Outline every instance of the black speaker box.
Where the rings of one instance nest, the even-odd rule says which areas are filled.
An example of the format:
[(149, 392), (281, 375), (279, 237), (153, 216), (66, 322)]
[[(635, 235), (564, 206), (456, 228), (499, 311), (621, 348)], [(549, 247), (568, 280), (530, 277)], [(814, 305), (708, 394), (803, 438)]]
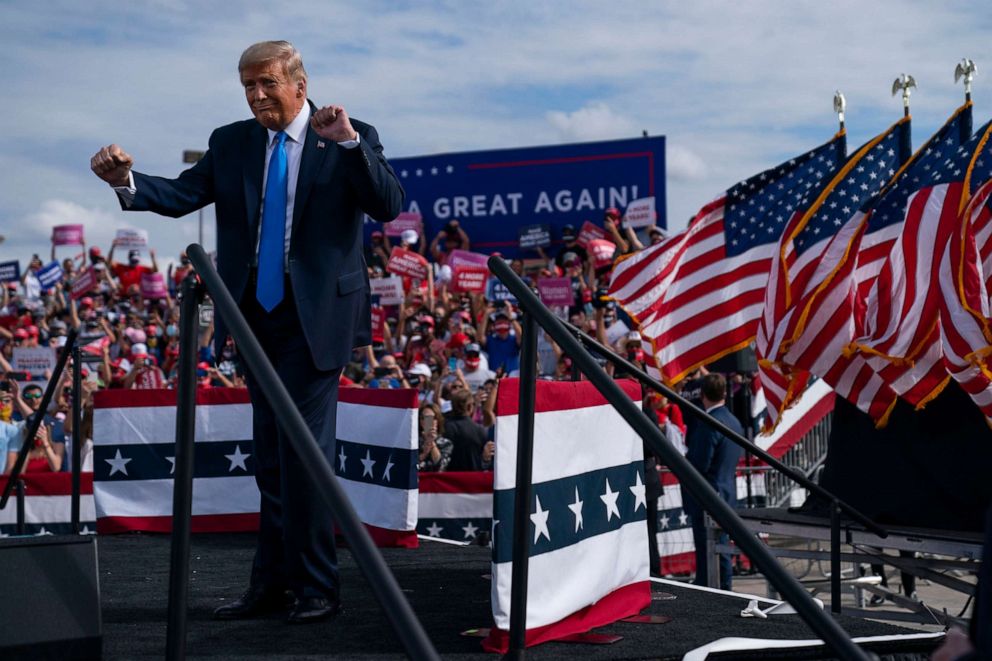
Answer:
[(0, 655), (0, 659), (100, 659), (102, 646), (101, 620), (95, 536), (35, 536), (0, 539)]
[(727, 355), (707, 365), (707, 369), (711, 372), (728, 373), (734, 372), (739, 373), (749, 373), (756, 372), (758, 368), (757, 361), (754, 349), (750, 345), (736, 352)]

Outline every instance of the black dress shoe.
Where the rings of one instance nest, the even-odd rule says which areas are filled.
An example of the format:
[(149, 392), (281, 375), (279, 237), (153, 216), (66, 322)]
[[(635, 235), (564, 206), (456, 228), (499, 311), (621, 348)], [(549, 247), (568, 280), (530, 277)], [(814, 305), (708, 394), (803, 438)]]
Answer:
[(214, 610), (214, 619), (246, 619), (279, 612), (284, 612), (292, 603), (292, 596), (284, 590), (264, 587), (252, 586), (239, 598)]
[(306, 597), (297, 600), (287, 619), (290, 624), (303, 624), (320, 621), (336, 617), (339, 613), (341, 608), (340, 601), (319, 597)]

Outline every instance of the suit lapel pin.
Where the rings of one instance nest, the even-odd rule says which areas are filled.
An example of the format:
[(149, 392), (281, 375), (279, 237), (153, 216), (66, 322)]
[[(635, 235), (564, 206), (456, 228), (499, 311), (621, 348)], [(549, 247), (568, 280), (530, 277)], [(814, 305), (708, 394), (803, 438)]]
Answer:
[(319, 141), (321, 140), (317, 141), (317, 148), (320, 149), (324, 149), (325, 147), (326, 146), (324, 141)]

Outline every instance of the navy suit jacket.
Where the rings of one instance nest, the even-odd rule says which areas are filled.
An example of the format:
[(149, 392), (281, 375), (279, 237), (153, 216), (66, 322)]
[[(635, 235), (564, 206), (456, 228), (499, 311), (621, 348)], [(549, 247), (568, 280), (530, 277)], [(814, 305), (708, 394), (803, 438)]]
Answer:
[[(371, 343), (369, 282), (363, 254), (363, 212), (382, 223), (393, 220), (400, 213), (405, 193), (385, 157), (375, 128), (352, 118), (351, 123), (361, 137), (359, 146), (349, 150), (317, 135), (311, 126), (307, 127), (295, 198), (287, 266), (300, 322), (316, 367), (324, 371), (343, 366), (350, 358), (352, 348)], [(128, 210), (149, 211), (177, 218), (214, 202), (216, 206), (218, 272), (236, 301), (241, 301), (249, 285), (249, 270), (256, 261), (267, 132), (254, 118), (218, 128), (210, 135), (208, 150), (199, 162), (173, 180), (133, 172), (136, 195)]]
[[(723, 500), (732, 506), (736, 505), (736, 467), (743, 454), (743, 450), (721, 433), (712, 428), (704, 420), (694, 419), (689, 429), (686, 440), (688, 450), (686, 457), (690, 462), (717, 491)], [(741, 424), (725, 405), (712, 410), (709, 414), (725, 425), (743, 435)], [(702, 510), (700, 505), (687, 491), (683, 491), (683, 507), (686, 513), (695, 518), (701, 516)]]

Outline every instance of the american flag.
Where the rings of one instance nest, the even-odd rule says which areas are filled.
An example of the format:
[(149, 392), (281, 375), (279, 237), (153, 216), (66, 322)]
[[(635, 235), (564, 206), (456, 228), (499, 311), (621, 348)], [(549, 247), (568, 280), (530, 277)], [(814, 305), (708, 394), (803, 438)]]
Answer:
[[(970, 142), (976, 144), (962, 187), (962, 205), (967, 204), (942, 256), (938, 278), (941, 294), (941, 337), (946, 366), (951, 375), (969, 395), (992, 426), (992, 315), (990, 311), (989, 288), (992, 283), (992, 183), (992, 153), (989, 141), (992, 125), (986, 124)], [(969, 201), (968, 194), (977, 184), (984, 181)]]
[[(968, 102), (956, 111), (940, 130), (919, 150), (890, 183), (872, 209), (859, 256), (858, 270), (853, 283), (858, 298), (856, 321), (859, 331), (854, 344), (870, 365), (898, 395), (914, 406), (923, 405), (942, 390), (948, 379), (940, 345), (939, 321), (940, 291), (936, 281), (937, 267), (959, 215), (964, 176), (975, 147), (969, 140), (972, 126), (972, 104)], [(832, 370), (843, 369), (842, 360)]]
[(661, 376), (669, 383), (677, 382), (698, 367), (746, 346), (754, 339), (761, 312), (769, 271), (782, 231), (806, 194), (831, 178), (846, 154), (846, 135), (841, 131), (830, 142), (737, 184), (698, 212), (685, 232), (624, 259), (615, 266), (609, 292), (638, 323), (645, 342), (649, 343)]
[[(775, 255), (757, 335), (756, 347), (769, 406), (769, 422), (774, 425), (782, 411), (805, 386), (810, 373), (823, 375), (842, 354), (854, 332), (853, 296), (849, 285), (858, 263), (856, 250), (866, 225), (867, 210), (885, 185), (909, 156), (910, 120), (904, 117), (887, 130), (861, 147), (822, 189), (813, 189), (803, 198), (784, 233)], [(866, 394), (872, 402), (895, 401), (895, 396), (875, 373), (845, 374), (860, 404)], [(875, 393), (885, 393), (884, 401)]]

